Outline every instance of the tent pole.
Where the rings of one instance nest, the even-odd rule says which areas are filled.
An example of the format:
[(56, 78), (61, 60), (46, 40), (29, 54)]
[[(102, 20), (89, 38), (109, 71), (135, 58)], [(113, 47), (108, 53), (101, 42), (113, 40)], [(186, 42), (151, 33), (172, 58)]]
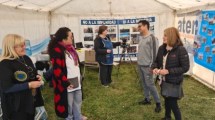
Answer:
[(52, 21), (52, 12), (50, 10), (48, 15), (49, 27), (49, 36), (51, 33)]

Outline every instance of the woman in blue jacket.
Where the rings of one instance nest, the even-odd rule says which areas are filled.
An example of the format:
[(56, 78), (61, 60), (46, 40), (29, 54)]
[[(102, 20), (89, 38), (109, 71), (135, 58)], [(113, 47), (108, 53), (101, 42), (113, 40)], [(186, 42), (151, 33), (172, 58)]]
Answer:
[(118, 42), (112, 43), (109, 37), (107, 36), (108, 32), (108, 27), (106, 26), (100, 26), (98, 31), (98, 35), (94, 41), (94, 47), (96, 54), (96, 59), (100, 66), (100, 70), (99, 72), (101, 83), (103, 86), (108, 87), (111, 82), (112, 82), (111, 77), (113, 61), (113, 48), (120, 45), (120, 42)]

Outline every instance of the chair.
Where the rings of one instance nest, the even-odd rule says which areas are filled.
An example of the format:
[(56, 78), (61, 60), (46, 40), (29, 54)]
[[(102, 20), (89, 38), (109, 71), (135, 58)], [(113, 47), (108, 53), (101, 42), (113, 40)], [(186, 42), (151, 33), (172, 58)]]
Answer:
[[(84, 68), (83, 75), (85, 78), (86, 68), (98, 68), (99, 70), (99, 64), (95, 59), (95, 51), (93, 50), (85, 50), (85, 55)], [(99, 77), (98, 78), (99, 80)]]

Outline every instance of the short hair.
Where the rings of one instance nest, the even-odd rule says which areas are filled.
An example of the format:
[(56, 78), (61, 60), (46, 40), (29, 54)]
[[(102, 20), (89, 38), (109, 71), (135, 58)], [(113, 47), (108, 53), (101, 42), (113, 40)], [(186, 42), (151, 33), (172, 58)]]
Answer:
[(3, 40), (2, 47), (2, 54), (0, 60), (1, 61), (5, 59), (9, 59), (11, 60), (19, 58), (19, 56), (15, 51), (14, 47), (17, 45), (20, 45), (24, 43), (25, 41), (23, 37), (19, 35), (15, 34), (9, 34), (5, 36)]
[(104, 25), (100, 26), (99, 25), (98, 35), (102, 34), (104, 31), (108, 29), (108, 27)]
[(180, 38), (180, 35), (178, 29), (177, 29), (174, 27), (168, 27), (170, 28), (166, 28), (164, 31), (165, 36), (166, 34), (167, 40), (167, 44), (172, 47), (177, 45), (178, 46), (183, 46), (183, 44)]
[(139, 24), (140, 23), (145, 26), (146, 24), (149, 31), (150, 24), (147, 20), (141, 20), (137, 23)]

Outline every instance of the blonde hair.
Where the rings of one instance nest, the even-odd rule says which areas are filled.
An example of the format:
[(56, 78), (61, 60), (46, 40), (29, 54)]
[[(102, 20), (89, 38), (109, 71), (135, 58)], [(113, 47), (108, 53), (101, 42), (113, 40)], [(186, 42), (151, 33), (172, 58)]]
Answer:
[(18, 54), (16, 53), (14, 48), (16, 45), (20, 45), (24, 43), (25, 41), (23, 37), (19, 35), (15, 34), (9, 34), (5, 36), (3, 40), (2, 47), (2, 54), (0, 58), (0, 62), (1, 61), (5, 59), (7, 59), (11, 60), (19, 58)]
[(178, 30), (174, 27), (169, 27), (171, 28), (168, 28), (164, 30), (164, 34), (166, 35), (167, 39), (167, 45), (171, 46), (172, 47), (176, 45), (181, 46), (183, 46), (183, 44), (180, 38), (180, 35)]

